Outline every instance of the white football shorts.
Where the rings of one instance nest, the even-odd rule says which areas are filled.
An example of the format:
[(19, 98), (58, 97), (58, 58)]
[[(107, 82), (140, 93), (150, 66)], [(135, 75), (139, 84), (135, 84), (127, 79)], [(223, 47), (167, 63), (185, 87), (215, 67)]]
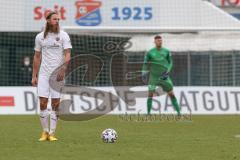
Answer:
[(61, 95), (59, 94), (61, 93), (51, 88), (49, 82), (49, 76), (45, 76), (39, 75), (38, 79), (37, 92), (37, 93), (39, 97), (52, 98), (60, 98)]

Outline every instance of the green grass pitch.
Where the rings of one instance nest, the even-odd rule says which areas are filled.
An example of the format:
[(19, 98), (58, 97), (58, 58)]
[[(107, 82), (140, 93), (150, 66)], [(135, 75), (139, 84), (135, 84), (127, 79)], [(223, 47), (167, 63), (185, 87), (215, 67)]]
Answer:
[[(65, 160), (75, 160), (79, 159), (98, 160), (155, 160), (240, 160), (240, 116), (193, 116), (191, 121), (162, 121), (140, 122), (123, 120), (118, 116), (105, 116), (88, 121), (82, 122), (77, 121), (73, 122), (65, 121), (60, 120), (58, 125), (57, 134), (59, 141), (55, 142), (37, 142), (41, 132), (40, 122), (38, 116), (0, 116), (0, 160), (44, 160), (48, 159)], [(118, 139), (116, 143), (110, 144), (103, 143), (100, 138), (101, 132), (107, 128), (114, 128), (118, 133)]]

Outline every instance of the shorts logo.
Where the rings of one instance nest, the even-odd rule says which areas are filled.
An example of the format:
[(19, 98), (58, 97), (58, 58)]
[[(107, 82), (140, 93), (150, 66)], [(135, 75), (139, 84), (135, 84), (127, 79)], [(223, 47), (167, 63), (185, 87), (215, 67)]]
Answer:
[(101, 18), (100, 9), (102, 2), (98, 1), (88, 0), (83, 0), (81, 1), (77, 1), (75, 4), (77, 9), (76, 18), (75, 16), (76, 22), (77, 24), (81, 26), (96, 26), (100, 24), (102, 20)]
[(56, 41), (59, 41), (61, 39), (58, 37), (56, 37)]

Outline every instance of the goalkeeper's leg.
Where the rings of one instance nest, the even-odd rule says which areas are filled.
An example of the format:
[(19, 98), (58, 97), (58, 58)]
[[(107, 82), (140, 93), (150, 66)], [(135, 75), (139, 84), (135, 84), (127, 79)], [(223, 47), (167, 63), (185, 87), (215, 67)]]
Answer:
[(152, 107), (152, 102), (153, 92), (150, 91), (148, 94), (147, 105), (147, 114), (150, 115)]
[(170, 78), (167, 79), (169, 80), (162, 81), (161, 84), (162, 87), (165, 92), (167, 92), (169, 97), (170, 97), (171, 101), (171, 102), (173, 106), (177, 112), (177, 113), (180, 117), (180, 107), (178, 102), (174, 94), (173, 89), (173, 84)]
[(155, 91), (156, 85), (151, 84), (149, 85), (148, 86), (148, 92), (147, 107), (147, 114), (150, 115), (152, 107), (152, 98)]
[(177, 112), (178, 116), (180, 116), (180, 107), (176, 98), (173, 92), (174, 91), (172, 91), (168, 92), (168, 94), (169, 98), (170, 96), (171, 102), (173, 106)]

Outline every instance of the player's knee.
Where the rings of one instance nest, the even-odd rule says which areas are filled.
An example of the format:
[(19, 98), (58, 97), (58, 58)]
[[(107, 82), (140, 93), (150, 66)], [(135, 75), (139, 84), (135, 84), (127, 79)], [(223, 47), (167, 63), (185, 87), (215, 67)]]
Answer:
[(60, 102), (58, 101), (54, 101), (56, 102), (52, 102), (52, 110), (57, 110), (59, 106)]
[(45, 110), (47, 107), (47, 101), (40, 101), (40, 108), (41, 110)]
[(153, 92), (149, 92), (148, 95), (149, 98), (152, 98), (153, 96)]
[(54, 107), (58, 107), (59, 106), (59, 102), (53, 102), (52, 105)]
[(172, 97), (170, 98), (175, 98), (175, 96), (173, 92), (174, 91), (170, 91), (169, 93), (168, 91), (168, 96)]

